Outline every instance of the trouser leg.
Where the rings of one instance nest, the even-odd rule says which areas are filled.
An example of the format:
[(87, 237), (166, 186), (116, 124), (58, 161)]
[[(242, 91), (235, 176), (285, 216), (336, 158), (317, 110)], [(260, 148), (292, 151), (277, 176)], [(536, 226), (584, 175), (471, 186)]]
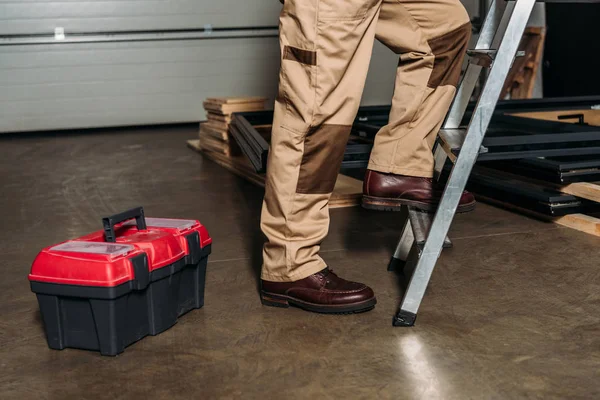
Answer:
[(432, 150), (436, 137), (454, 96), (471, 30), (468, 14), (459, 0), (383, 0), (377, 28), (377, 38), (400, 56), (389, 122), (377, 135), (368, 168), (380, 172), (429, 178), (433, 176), (433, 162)]
[(328, 203), (335, 184), (353, 121), (359, 106), (370, 59), (381, 0), (345, 0), (342, 5), (339, 0), (286, 0), (280, 18), (280, 40), (282, 56), (278, 96), (276, 100), (261, 227), (268, 240), (264, 247), (262, 279), (269, 281), (294, 281), (302, 279), (325, 268), (326, 264), (319, 255), (320, 244), (327, 234), (329, 225)]

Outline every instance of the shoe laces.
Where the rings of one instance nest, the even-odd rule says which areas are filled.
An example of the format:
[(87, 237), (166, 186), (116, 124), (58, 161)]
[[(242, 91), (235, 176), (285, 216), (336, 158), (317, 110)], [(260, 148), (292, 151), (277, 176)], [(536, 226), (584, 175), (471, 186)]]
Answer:
[(331, 280), (328, 278), (330, 274), (336, 276), (334, 272), (328, 267), (326, 267), (326, 268), (319, 272), (325, 279), (326, 283), (331, 283)]

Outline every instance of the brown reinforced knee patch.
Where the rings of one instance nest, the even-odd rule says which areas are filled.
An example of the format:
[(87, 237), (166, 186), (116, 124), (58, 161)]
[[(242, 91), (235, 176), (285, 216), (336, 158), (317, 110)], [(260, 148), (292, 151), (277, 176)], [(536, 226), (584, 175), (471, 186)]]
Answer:
[(428, 84), (430, 88), (447, 85), (457, 86), (460, 77), (461, 67), (471, 34), (471, 23), (466, 23), (458, 28), (439, 37), (429, 40), (428, 43), (435, 57), (433, 69)]
[(313, 66), (316, 65), (316, 61), (317, 55), (315, 51), (311, 51), (290, 46), (284, 46), (284, 53), (283, 58), (287, 60), (292, 60), (304, 64)]
[(352, 126), (344, 125), (322, 125), (310, 129), (305, 139), (303, 155), (296, 192), (304, 194), (327, 194), (333, 192)]

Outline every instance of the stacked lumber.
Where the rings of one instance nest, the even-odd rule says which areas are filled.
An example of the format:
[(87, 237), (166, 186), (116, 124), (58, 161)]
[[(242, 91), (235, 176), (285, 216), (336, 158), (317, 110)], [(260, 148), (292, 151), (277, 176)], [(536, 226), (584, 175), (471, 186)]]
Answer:
[(229, 129), (232, 113), (236, 112), (257, 111), (264, 110), (265, 106), (266, 98), (260, 97), (224, 97), (220, 98), (207, 98), (203, 104), (207, 117), (207, 121), (200, 123), (199, 136), (199, 144), (202, 149), (228, 156), (240, 154), (236, 142), (230, 138)]

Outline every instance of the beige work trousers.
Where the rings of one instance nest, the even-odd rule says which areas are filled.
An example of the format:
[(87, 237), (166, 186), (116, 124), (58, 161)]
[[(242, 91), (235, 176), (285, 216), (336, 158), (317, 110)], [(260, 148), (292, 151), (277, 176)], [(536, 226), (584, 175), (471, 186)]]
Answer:
[(268, 240), (264, 247), (262, 279), (269, 281), (294, 281), (302, 279), (325, 268), (326, 264), (319, 254), (320, 245), (329, 230), (328, 203), (335, 184), (353, 121), (359, 107), (375, 37), (400, 56), (389, 123), (377, 133), (368, 168), (381, 172), (424, 177), (431, 177), (433, 173), (432, 145), (454, 96), (471, 29), (468, 15), (459, 0), (285, 0), (280, 19), (281, 66), (267, 171), (266, 191), (263, 205), (261, 227)]

